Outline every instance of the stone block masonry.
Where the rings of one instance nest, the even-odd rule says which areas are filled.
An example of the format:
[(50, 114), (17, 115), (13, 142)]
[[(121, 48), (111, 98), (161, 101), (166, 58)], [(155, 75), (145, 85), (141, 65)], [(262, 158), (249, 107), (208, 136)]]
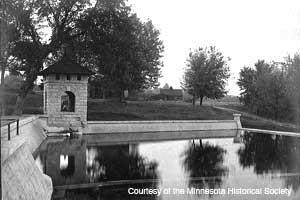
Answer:
[[(87, 104), (88, 82), (88, 77), (83, 75), (81, 80), (77, 80), (75, 75), (71, 75), (71, 80), (66, 80), (65, 76), (60, 74), (60, 79), (57, 81), (55, 75), (49, 75), (45, 81), (44, 90), (44, 113), (48, 115), (48, 126), (67, 127), (79, 127), (87, 123)], [(63, 97), (71, 93), (74, 97), (74, 110), (70, 111), (62, 111), (63, 102)]]

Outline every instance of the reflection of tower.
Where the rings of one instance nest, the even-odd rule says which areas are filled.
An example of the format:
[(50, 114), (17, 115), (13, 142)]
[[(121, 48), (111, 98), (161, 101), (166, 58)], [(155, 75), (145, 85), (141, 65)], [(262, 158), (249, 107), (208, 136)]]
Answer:
[(136, 144), (129, 144), (129, 154), (132, 155), (136, 155), (140, 152), (137, 151), (139, 151), (138, 146), (140, 145)]
[(48, 143), (46, 152), (47, 156), (45, 162), (45, 166), (46, 174), (50, 176), (52, 180), (54, 186), (61, 185), (71, 184), (86, 183), (86, 142), (82, 140), (77, 140), (73, 139), (71, 140), (66, 140), (58, 142), (52, 143)]

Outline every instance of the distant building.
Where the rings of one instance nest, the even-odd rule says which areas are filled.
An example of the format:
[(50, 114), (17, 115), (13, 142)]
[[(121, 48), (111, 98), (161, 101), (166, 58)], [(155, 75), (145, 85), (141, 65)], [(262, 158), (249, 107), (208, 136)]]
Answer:
[(154, 89), (152, 92), (152, 94), (156, 96), (155, 98), (158, 98), (164, 100), (182, 100), (183, 98), (183, 90), (181, 89), (164, 89), (160, 88), (158, 89)]

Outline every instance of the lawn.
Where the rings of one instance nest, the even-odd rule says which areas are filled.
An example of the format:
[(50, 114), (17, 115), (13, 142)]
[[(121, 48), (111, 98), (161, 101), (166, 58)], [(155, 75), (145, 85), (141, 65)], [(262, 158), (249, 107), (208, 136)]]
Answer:
[(122, 103), (107, 101), (92, 100), (88, 102), (88, 120), (204, 120), (209, 119), (213, 120), (224, 119), (233, 119), (233, 116), (221, 110), (214, 108), (210, 106), (192, 106), (191, 104), (182, 102), (160, 101), (138, 101), (132, 102)]
[[(193, 106), (189, 103), (180, 102), (160, 101), (148, 101), (120, 103), (116, 102), (95, 100), (90, 100), (88, 103), (88, 120), (222, 120), (233, 119), (233, 111), (227, 111), (215, 108), (211, 105), (207, 105), (199, 106), (200, 105)], [(241, 122), (243, 127), (273, 130), (284, 131), (299, 131), (299, 130), (276, 124), (271, 122), (265, 121), (251, 117), (247, 116), (241, 116)]]

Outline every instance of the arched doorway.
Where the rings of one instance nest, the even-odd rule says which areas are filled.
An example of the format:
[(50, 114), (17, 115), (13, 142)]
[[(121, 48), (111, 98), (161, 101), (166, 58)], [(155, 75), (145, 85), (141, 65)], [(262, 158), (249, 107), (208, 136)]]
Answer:
[(75, 112), (75, 95), (73, 93), (69, 91), (65, 91), (65, 94), (61, 96), (61, 111), (64, 112)]

